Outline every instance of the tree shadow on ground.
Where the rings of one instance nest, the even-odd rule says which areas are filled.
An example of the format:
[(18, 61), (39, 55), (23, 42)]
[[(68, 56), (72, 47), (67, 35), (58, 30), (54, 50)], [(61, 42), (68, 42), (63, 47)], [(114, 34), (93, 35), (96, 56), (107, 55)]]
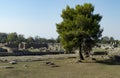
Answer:
[(101, 60), (96, 60), (96, 63), (98, 63), (110, 65), (120, 65), (120, 56), (118, 55), (113, 55), (115, 56), (111, 56), (109, 59)]

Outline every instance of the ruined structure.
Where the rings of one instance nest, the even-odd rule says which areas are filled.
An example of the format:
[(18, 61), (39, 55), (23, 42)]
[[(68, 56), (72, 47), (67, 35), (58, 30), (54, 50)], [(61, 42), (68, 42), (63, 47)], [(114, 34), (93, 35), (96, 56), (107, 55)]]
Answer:
[(63, 51), (62, 45), (59, 43), (48, 43), (48, 50), (51, 51)]
[(38, 50), (43, 51), (43, 50), (46, 51), (50, 51), (48, 52), (53, 51), (63, 51), (62, 45), (59, 43), (36, 43), (28, 44), (23, 42), (21, 43), (20, 43), (18, 48), (20, 49), (18, 50), (24, 50), (29, 48), (40, 49)]
[[(34, 43), (28, 44), (24, 42), (20, 42), (22, 43), (19, 43), (19, 45), (17, 45), (13, 43), (3, 43), (5, 44), (1, 43), (0, 44), (1, 51), (14, 52), (23, 51), (29, 49), (29, 48), (34, 49), (39, 49), (40, 52), (58, 52), (62, 51), (63, 52), (64, 51), (61, 44), (59, 43)], [(3, 49), (5, 50), (2, 50)]]

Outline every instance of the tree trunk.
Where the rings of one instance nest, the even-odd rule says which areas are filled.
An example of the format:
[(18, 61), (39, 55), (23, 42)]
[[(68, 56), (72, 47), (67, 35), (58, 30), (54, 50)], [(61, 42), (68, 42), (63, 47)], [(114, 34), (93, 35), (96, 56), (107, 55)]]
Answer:
[(89, 57), (90, 55), (90, 53), (89, 55), (90, 51), (86, 51), (85, 54), (86, 57)]
[(80, 44), (79, 51), (79, 60), (84, 60), (84, 58), (82, 54), (82, 46)]

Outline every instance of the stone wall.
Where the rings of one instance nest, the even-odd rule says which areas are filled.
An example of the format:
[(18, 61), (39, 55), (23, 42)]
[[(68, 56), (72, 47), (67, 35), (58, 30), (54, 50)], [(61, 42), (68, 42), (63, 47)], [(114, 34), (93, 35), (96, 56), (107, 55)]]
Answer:
[(63, 51), (62, 45), (59, 43), (48, 43), (48, 50), (51, 51)]
[(25, 51), (27, 52), (15, 52), (11, 53), (5, 52), (0, 52), (0, 56), (26, 56), (39, 55), (45, 55), (50, 54), (48, 55), (53, 54), (51, 55), (56, 54), (64, 54), (64, 52), (29, 52)]
[(61, 44), (59, 43), (34, 43), (28, 44), (24, 42), (22, 42), (18, 45), (14, 45), (16, 44), (10, 43), (0, 44), (0, 48), (6, 49), (8, 52), (16, 52), (20, 50), (20, 51), (23, 50), (23, 51), (29, 49), (30, 48), (35, 49), (39, 49), (42, 53), (42, 51), (47, 52), (55, 52), (64, 51), (64, 49), (63, 49)]
[(19, 50), (24, 50), (29, 48), (33, 48), (36, 49), (36, 48), (41, 50), (42, 51), (43, 50), (48, 51), (52, 52), (50, 51), (63, 51), (62, 45), (59, 43), (39, 43), (41, 44), (36, 43), (32, 44), (20, 43), (19, 46)]

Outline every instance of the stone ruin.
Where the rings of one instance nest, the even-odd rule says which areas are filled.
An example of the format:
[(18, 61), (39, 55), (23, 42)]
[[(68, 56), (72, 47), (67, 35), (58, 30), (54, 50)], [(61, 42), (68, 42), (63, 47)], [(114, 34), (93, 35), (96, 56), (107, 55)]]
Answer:
[(41, 51), (46, 52), (44, 51), (54, 52), (54, 51), (58, 52), (59, 51), (63, 51), (62, 45), (59, 43), (40, 43), (28, 44), (23, 42), (21, 43), (20, 43), (18, 47), (20, 51), (21, 50), (25, 50), (29, 48), (38, 49)]
[(11, 52), (18, 51), (18, 46), (13, 43), (3, 43), (5, 44), (1, 43), (0, 44), (0, 52)]
[(48, 50), (51, 51), (63, 51), (62, 45), (59, 43), (48, 43)]
[(13, 52), (24, 51), (30, 48), (33, 49), (39, 49), (40, 52), (62, 52), (65, 50), (61, 47), (63, 46), (59, 43), (34, 43), (28, 44), (24, 42), (20, 42), (22, 43), (19, 43), (19, 45), (15, 45), (14, 43), (0, 43), (0, 52)]

